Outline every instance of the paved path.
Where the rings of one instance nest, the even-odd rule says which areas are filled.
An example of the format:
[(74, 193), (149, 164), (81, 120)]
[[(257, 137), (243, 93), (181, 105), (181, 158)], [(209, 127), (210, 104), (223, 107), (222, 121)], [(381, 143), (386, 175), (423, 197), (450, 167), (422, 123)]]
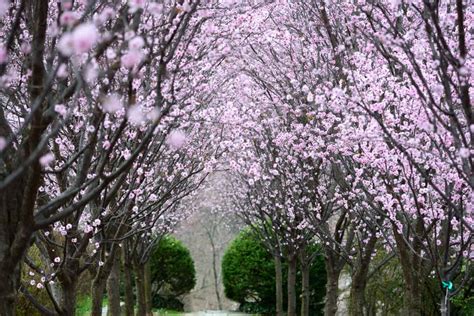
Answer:
[[(182, 316), (248, 316), (251, 314), (246, 314), (237, 312), (225, 311), (199, 311), (201, 312), (183, 313), (179, 315)], [(102, 315), (107, 315), (107, 308), (105, 305), (102, 310)], [(168, 314), (164, 313), (162, 314), (158, 314), (158, 316), (165, 316)], [(169, 314), (172, 315), (176, 315), (174, 312), (173, 314)]]

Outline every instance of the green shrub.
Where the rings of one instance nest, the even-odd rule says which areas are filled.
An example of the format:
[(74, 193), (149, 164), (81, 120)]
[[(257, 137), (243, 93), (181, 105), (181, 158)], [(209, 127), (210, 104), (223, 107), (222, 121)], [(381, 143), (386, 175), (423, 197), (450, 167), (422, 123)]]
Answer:
[[(196, 284), (194, 263), (188, 249), (178, 240), (170, 236), (165, 236), (160, 241), (152, 250), (150, 261), (151, 279), (153, 286), (153, 297), (154, 307), (159, 308), (163, 308), (182, 309), (182, 305), (177, 304), (176, 300), (179, 296), (192, 290)], [(167, 306), (168, 302), (170, 306)]]
[[(274, 314), (275, 310), (276, 297), (275, 290), (275, 268), (273, 258), (255, 236), (250, 231), (243, 231), (239, 235), (231, 244), (224, 255), (222, 263), (222, 270), (225, 293), (228, 298), (240, 303), (240, 310), (249, 313)], [(326, 275), (323, 256), (317, 254), (310, 270), (310, 315), (322, 315), (323, 303), (325, 292)], [(285, 294), (286, 284), (287, 265), (284, 261), (282, 264), (284, 294)], [(301, 273), (298, 269), (298, 281), (296, 287), (298, 298), (301, 294)], [(311, 252), (319, 252), (319, 246), (313, 245), (307, 249)], [(286, 298), (284, 298), (284, 304), (286, 304)]]

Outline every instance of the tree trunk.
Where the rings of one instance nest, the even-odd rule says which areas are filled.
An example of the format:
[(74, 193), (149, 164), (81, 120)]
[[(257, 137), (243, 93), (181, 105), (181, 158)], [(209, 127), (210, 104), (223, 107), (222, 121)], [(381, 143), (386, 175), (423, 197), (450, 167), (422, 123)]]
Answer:
[(373, 254), (374, 253), (377, 240), (375, 232), (374, 231), (365, 247), (365, 249), (359, 253), (359, 259), (354, 266), (354, 270), (352, 274), (350, 294), (349, 311), (351, 316), (368, 315), (367, 303), (365, 299), (365, 290), (366, 288), (370, 262)]
[(340, 271), (335, 270), (330, 261), (326, 258), (325, 262), (327, 274), (326, 292), (326, 296), (324, 312), (324, 316), (332, 316), (336, 315), (337, 310), (338, 294), (338, 284)]
[(217, 264), (217, 251), (214, 244), (213, 237), (212, 239), (210, 235), (209, 238), (211, 242), (213, 256), (212, 257), (212, 261), (214, 281), (214, 287), (219, 309), (222, 309), (222, 302), (219, 289), (219, 280)]
[(75, 277), (71, 277), (73, 278), (67, 283), (62, 285), (62, 292), (63, 290), (61, 305), (61, 311), (60, 315), (63, 316), (74, 316), (75, 314), (76, 300), (76, 291), (77, 279), (72, 279)]
[[(414, 284), (406, 284), (406, 286), (404, 296), (404, 302), (405, 308), (404, 315), (411, 316), (418, 316), (422, 315), (422, 310), (421, 306), (422, 306), (421, 294), (418, 286)], [(413, 282), (414, 283), (417, 281)]]
[(0, 282), (0, 315), (11, 316), (15, 315), (15, 306), (17, 294), (17, 290), (19, 283), (19, 278), (20, 272), (16, 271), (13, 273), (8, 273), (8, 270), (2, 271), (0, 268), (0, 278), (3, 282)]
[(405, 242), (394, 223), (393, 226), (393, 233), (397, 246), (399, 259), (402, 269), (405, 287), (404, 292), (404, 307), (403, 314), (409, 316), (417, 316), (422, 315), (422, 304), (420, 284), (421, 276), (421, 271), (420, 262), (418, 259), (417, 255), (413, 254)]
[(134, 307), (133, 288), (133, 284), (132, 271), (133, 267), (132, 267), (130, 259), (128, 255), (127, 243), (124, 243), (123, 252), (123, 267), (124, 275), (125, 297), (125, 316), (134, 316)]
[(144, 265), (140, 264), (136, 264), (134, 268), (135, 268), (136, 285), (137, 299), (137, 311), (136, 316), (146, 316), (146, 304), (145, 285), (145, 281), (144, 283), (145, 276)]
[(283, 284), (282, 267), (281, 260), (280, 256), (276, 255), (274, 256), (275, 268), (275, 277), (276, 283), (275, 281), (276, 289), (276, 316), (283, 316)]
[(302, 286), (301, 307), (301, 316), (309, 316), (310, 291), (310, 266), (307, 262), (303, 263), (302, 261), (301, 265), (302, 281)]
[(108, 305), (108, 309), (107, 316), (121, 315), (120, 298), (120, 256), (116, 255), (113, 263), (112, 268), (107, 281)]
[(287, 316), (296, 316), (296, 279), (297, 261), (295, 256), (291, 256), (289, 257), (288, 266), (288, 280), (287, 284), (288, 304)]
[(151, 269), (149, 261), (147, 261), (147, 262), (144, 266), (144, 285), (145, 295), (146, 311), (146, 315), (149, 316), (153, 316), (152, 311), (152, 291), (151, 286), (152, 288), (151, 279)]
[[(36, 203), (38, 190), (42, 177), (42, 169), (38, 159), (30, 164), (19, 176), (0, 191), (0, 315), (5, 316), (15, 315), (15, 304), (21, 275), (20, 268), (24, 253), (28, 249), (34, 226), (34, 211)], [(32, 29), (30, 63), (31, 76), (29, 77), (30, 95), (30, 104), (33, 104), (42, 93), (43, 85), (45, 79), (43, 62), (48, 18), (49, 0), (38, 0), (36, 1), (26, 1), (21, 6), (28, 15), (24, 14), (25, 19), (30, 20)], [(44, 104), (35, 112), (29, 125), (24, 131), (23, 140), (16, 149), (11, 146), (4, 149), (0, 158), (0, 182), (17, 169), (31, 154), (36, 148), (41, 139), (43, 133), (47, 127), (43, 121), (43, 111), (48, 104)], [(2, 108), (0, 112), (0, 136), (8, 139), (14, 135)], [(2, 71), (6, 69), (6, 64)]]
[(355, 316), (366, 315), (366, 311), (365, 306), (366, 306), (365, 299), (365, 280), (362, 280), (360, 284), (357, 279), (352, 279), (351, 284), (350, 295), (349, 310), (351, 316)]
[(102, 306), (103, 298), (106, 286), (106, 277), (99, 276), (99, 277), (94, 278), (91, 287), (92, 305), (91, 316), (101, 316), (102, 314)]

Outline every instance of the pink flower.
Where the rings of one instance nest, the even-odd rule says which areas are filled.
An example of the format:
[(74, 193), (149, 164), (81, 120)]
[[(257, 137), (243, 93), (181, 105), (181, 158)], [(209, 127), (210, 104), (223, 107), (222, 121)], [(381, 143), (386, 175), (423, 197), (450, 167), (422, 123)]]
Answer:
[(74, 24), (78, 19), (79, 18), (76, 12), (69, 11), (65, 11), (60, 17), (59, 21), (60, 25), (65, 26), (73, 26)]
[(182, 147), (185, 144), (186, 140), (186, 135), (183, 131), (179, 130), (173, 130), (169, 135), (166, 142), (172, 149), (178, 149)]
[(51, 153), (47, 153), (47, 154), (41, 157), (40, 156), (39, 163), (44, 167), (45, 167), (49, 165), (50, 163), (54, 161), (54, 155)]
[(130, 50), (138, 51), (139, 50), (143, 47), (145, 43), (142, 37), (138, 36), (130, 40), (128, 44)]
[(74, 53), (74, 44), (73, 37), (71, 33), (65, 33), (60, 39), (57, 46), (60, 53), (65, 56), (69, 57), (70, 56)]
[(55, 112), (56, 112), (60, 115), (64, 117), (67, 113), (66, 107), (65, 106), (61, 104), (58, 104), (54, 106)]
[(9, 0), (0, 0), (0, 17), (3, 17), (7, 11), (10, 5)]
[(72, 7), (72, 2), (69, 0), (63, 0), (62, 3), (63, 8), (68, 10), (69, 9), (73, 8)]
[(121, 65), (126, 68), (131, 69), (138, 65), (141, 61), (143, 57), (143, 55), (141, 52), (137, 51), (129, 51), (129, 52), (122, 56), (121, 59)]
[(0, 45), (0, 64), (2, 64), (6, 62), (7, 62), (8, 57), (6, 48), (1, 44)]
[(140, 125), (145, 119), (145, 117), (140, 107), (141, 106), (136, 105), (131, 107), (130, 107), (127, 112), (127, 117), (129, 121), (132, 125)]
[(163, 4), (154, 2), (149, 4), (148, 9), (151, 14), (155, 16), (160, 16), (163, 11)]
[(114, 113), (122, 109), (122, 107), (123, 107), (119, 96), (115, 94), (111, 94), (105, 98), (103, 102), (102, 107), (104, 111), (110, 113)]
[(140, 9), (143, 9), (145, 5), (145, 0), (129, 0), (128, 3), (130, 8), (129, 12), (132, 13), (133, 13)]
[(66, 78), (68, 75), (67, 68), (66, 64), (61, 64), (58, 69), (57, 73), (57, 77), (60, 78)]
[(469, 158), (470, 154), (470, 150), (467, 148), (462, 148), (459, 150), (459, 154), (461, 158)]
[(5, 138), (0, 136), (0, 151), (2, 151), (6, 146), (7, 142)]
[(73, 42), (76, 52), (80, 53), (84, 53), (90, 50), (94, 44), (98, 41), (99, 34), (95, 26), (90, 23), (85, 23), (87, 24), (82, 24), (75, 28), (72, 35), (73, 37)]

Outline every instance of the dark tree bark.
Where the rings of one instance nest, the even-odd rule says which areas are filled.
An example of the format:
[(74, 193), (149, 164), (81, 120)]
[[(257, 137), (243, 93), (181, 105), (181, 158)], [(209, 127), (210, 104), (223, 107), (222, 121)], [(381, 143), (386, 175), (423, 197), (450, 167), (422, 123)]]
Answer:
[(62, 288), (63, 294), (62, 292), (61, 311), (60, 316), (75, 316), (76, 299), (77, 277), (71, 276), (67, 282), (62, 282)]
[(152, 311), (152, 292), (151, 285), (152, 287), (151, 280), (151, 269), (149, 261), (146, 262), (144, 266), (144, 283), (146, 310), (146, 315), (149, 316), (153, 316)]
[(101, 276), (94, 278), (91, 287), (92, 305), (91, 316), (101, 316), (102, 314), (102, 305), (104, 293), (105, 293), (107, 277), (101, 275)]
[(107, 281), (108, 305), (108, 316), (121, 315), (120, 298), (120, 256), (116, 255), (113, 261), (112, 268)]
[(288, 306), (287, 315), (290, 316), (296, 316), (296, 279), (297, 261), (295, 256), (290, 256), (288, 260), (288, 280), (287, 284), (288, 288), (287, 287), (288, 301)]
[(404, 294), (404, 314), (408, 316), (415, 316), (422, 315), (422, 300), (420, 279), (421, 281), (421, 262), (419, 258), (416, 254), (413, 254), (404, 241), (402, 236), (398, 232), (397, 228), (394, 224), (393, 231), (398, 252), (398, 255), (402, 269), (405, 285)]
[(363, 315), (367, 315), (367, 304), (365, 298), (365, 290), (366, 288), (370, 262), (373, 253), (374, 253), (377, 240), (375, 233), (374, 232), (369, 239), (363, 250), (363, 252), (359, 254), (357, 262), (354, 265), (354, 269), (352, 275), (351, 281), (350, 298), (349, 307), (350, 315), (356, 316)]
[(309, 316), (310, 291), (310, 265), (306, 262), (301, 262), (300, 268), (301, 266), (302, 280), (302, 285), (301, 306), (301, 316)]
[[(34, 229), (34, 220), (33, 216), (36, 199), (41, 180), (41, 167), (37, 159), (27, 169), (10, 184), (0, 191), (0, 315), (5, 316), (15, 315), (15, 305), (20, 277), (20, 265), (25, 252), (28, 248)], [(31, 61), (30, 92), (30, 101), (32, 105), (41, 94), (44, 84), (44, 70), (43, 59), (47, 25), (48, 4), (47, 0), (26, 2), (32, 15), (29, 20), (32, 36), (32, 50), (30, 56)], [(33, 152), (40, 140), (42, 134), (46, 127), (43, 121), (42, 106), (34, 115), (25, 136), (26, 141), (16, 150), (11, 148), (6, 150), (0, 162), (0, 180), (2, 180), (14, 170)], [(0, 135), (8, 139), (12, 132), (2, 108), (0, 114)]]
[(332, 316), (336, 315), (337, 311), (338, 293), (338, 285), (340, 270), (334, 268), (330, 261), (326, 257), (325, 263), (327, 275), (326, 294), (325, 308), (324, 311), (325, 316)]
[(279, 255), (274, 255), (275, 269), (275, 277), (276, 283), (275, 281), (276, 289), (276, 315), (279, 316), (283, 316), (283, 283), (282, 266), (281, 259)]
[(132, 273), (133, 267), (130, 260), (128, 252), (128, 244), (129, 243), (125, 242), (123, 248), (123, 270), (124, 274), (125, 296), (125, 316), (134, 316), (134, 308), (133, 287), (133, 282)]

